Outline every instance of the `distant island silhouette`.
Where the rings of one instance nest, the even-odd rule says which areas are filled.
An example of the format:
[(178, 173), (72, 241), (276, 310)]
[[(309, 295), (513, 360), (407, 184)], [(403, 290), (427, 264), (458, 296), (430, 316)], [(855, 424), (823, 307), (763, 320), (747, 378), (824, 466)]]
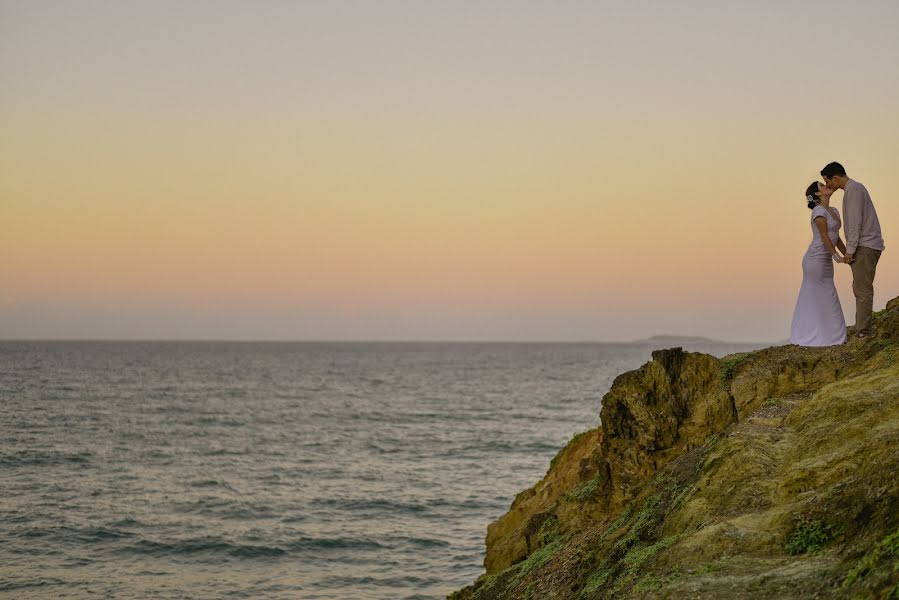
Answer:
[(639, 344), (648, 343), (654, 344), (663, 343), (676, 345), (682, 343), (694, 344), (698, 343), (707, 344), (736, 344), (733, 342), (727, 342), (720, 340), (698, 336), (663, 334), (655, 335), (648, 338), (637, 340), (633, 343)]

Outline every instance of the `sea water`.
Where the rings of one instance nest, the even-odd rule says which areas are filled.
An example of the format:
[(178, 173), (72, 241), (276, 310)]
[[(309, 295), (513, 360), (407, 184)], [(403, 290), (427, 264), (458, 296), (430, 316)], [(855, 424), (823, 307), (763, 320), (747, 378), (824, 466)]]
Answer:
[[(600, 400), (616, 376), (651, 359), (648, 344), (81, 342), (0, 342), (0, 596), (14, 598), (191, 598), (436, 599), (470, 583), (483, 571), (485, 527), (508, 509), (515, 494), (540, 480), (556, 452), (576, 433), (599, 425)], [(696, 349), (720, 355), (750, 347), (701, 343)]]

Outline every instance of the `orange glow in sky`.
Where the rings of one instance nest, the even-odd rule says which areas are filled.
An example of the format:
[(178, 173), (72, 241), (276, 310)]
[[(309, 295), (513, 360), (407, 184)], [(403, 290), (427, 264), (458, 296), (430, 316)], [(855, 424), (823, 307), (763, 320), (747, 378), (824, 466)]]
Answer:
[[(489, 3), (485, 6), (400, 2), (372, 3), (38, 3), (6, 1), (0, 7), (0, 324), (0, 338), (405, 339), (629, 340), (663, 332), (702, 335), (730, 340), (784, 340), (801, 279), (801, 257), (812, 235), (802, 192), (827, 162), (838, 160), (870, 190), (879, 214), (887, 246), (875, 281), (875, 310), (899, 293), (899, 274), (890, 249), (899, 242), (899, 211), (894, 182), (899, 170), (899, 42), (895, 33), (899, 4), (889, 1), (851, 5), (812, 1), (732, 9), (713, 2), (611, 4)], [(855, 320), (849, 268), (838, 266), (836, 279), (849, 324)], [(823, 11), (839, 9), (843, 25), (804, 39)], [(845, 43), (844, 29), (867, 43)]]

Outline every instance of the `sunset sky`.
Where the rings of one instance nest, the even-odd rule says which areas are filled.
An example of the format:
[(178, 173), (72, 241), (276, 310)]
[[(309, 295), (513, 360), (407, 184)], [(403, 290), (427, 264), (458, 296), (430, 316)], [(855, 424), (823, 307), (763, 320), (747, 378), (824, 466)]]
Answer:
[[(786, 338), (801, 279), (801, 257), (812, 237), (803, 189), (834, 159), (870, 189), (887, 243), (875, 282), (875, 310), (899, 290), (899, 1), (856, 1), (425, 2), (421, 1), (0, 1), (0, 338), (378, 340), (630, 340), (660, 333), (702, 335), (726, 340), (775, 342)], [(849, 324), (855, 315), (849, 267), (837, 265), (837, 284)]]

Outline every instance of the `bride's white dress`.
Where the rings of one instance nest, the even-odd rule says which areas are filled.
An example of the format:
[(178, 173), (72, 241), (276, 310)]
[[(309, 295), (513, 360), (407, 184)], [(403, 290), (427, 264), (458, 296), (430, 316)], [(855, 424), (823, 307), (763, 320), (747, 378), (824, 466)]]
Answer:
[(818, 228), (814, 221), (818, 216), (826, 217), (829, 239), (835, 244), (838, 238), (841, 221), (836, 209), (817, 206), (812, 210), (811, 223), (813, 239), (802, 260), (803, 278), (792, 321), (790, 343), (802, 346), (813, 347), (843, 344), (847, 338), (846, 326), (841, 306), (833, 280), (834, 264), (832, 257), (823, 244)]

